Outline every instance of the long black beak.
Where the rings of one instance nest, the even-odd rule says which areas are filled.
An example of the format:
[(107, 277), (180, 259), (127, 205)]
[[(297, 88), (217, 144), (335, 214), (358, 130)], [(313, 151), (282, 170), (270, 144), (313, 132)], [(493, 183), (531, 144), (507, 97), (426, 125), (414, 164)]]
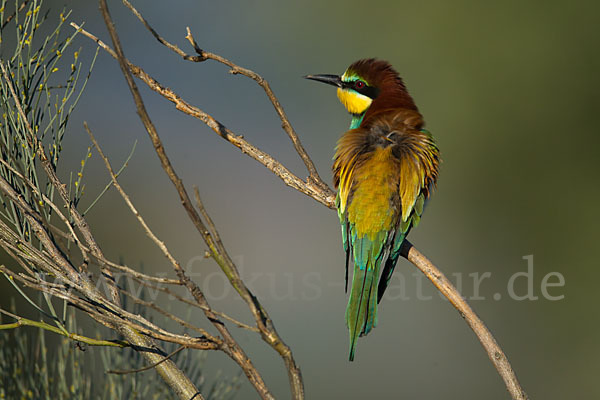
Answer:
[(342, 82), (341, 77), (336, 75), (321, 74), (319, 75), (310, 75), (304, 76), (304, 78), (321, 82), (331, 85), (336, 86), (341, 88), (342, 86)]

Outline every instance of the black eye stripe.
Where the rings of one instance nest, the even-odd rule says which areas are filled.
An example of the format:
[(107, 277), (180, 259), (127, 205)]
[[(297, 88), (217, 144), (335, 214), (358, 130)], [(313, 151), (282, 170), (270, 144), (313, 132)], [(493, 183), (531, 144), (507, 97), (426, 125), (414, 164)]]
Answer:
[(379, 89), (375, 87), (368, 86), (367, 84), (363, 82), (364, 86), (360, 89), (355, 86), (356, 81), (350, 81), (348, 82), (342, 82), (342, 88), (345, 89), (351, 89), (355, 91), (372, 99), (374, 99), (378, 96), (379, 92)]

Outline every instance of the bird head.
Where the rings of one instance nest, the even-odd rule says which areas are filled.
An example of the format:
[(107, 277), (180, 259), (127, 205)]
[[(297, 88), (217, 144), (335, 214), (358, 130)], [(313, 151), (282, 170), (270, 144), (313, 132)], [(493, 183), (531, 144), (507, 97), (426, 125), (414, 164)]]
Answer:
[(408, 94), (404, 85), (398, 74), (388, 62), (376, 59), (363, 59), (352, 63), (341, 76), (324, 74), (316, 75), (308, 75), (304, 78), (329, 84), (337, 87), (337, 96), (349, 113), (356, 115), (364, 115), (376, 102), (387, 108), (398, 107), (416, 109), (414, 103)]

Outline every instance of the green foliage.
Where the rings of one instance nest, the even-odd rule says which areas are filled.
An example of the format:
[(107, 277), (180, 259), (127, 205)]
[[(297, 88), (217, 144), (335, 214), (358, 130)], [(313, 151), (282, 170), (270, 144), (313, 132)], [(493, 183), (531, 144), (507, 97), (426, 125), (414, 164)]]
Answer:
[[(19, 328), (0, 335), (0, 399), (20, 399), (59, 400), (63, 399), (86, 400), (91, 398), (104, 400), (115, 399), (176, 399), (175, 394), (153, 370), (123, 375), (103, 374), (90, 367), (97, 358), (102, 360), (104, 370), (127, 370), (138, 369), (148, 364), (139, 353), (131, 349), (122, 349), (99, 347), (89, 347), (65, 338), (54, 336), (48, 338), (52, 345), (47, 344), (46, 332), (40, 328), (35, 335), (25, 328)], [(186, 350), (171, 358), (197, 386), (206, 399), (221, 400), (232, 399), (239, 388), (241, 377), (221, 378), (218, 374), (210, 387), (206, 382), (202, 370), (206, 357), (206, 352)], [(69, 332), (78, 332), (74, 316), (70, 314), (65, 325)], [(106, 335), (106, 330), (97, 329), (96, 336)]]
[[(37, 175), (36, 149), (31, 145), (27, 124), (31, 127), (38, 139), (43, 143), (53, 167), (57, 168), (62, 150), (62, 143), (69, 118), (75, 107), (89, 78), (95, 57), (82, 84), (78, 85), (82, 65), (79, 59), (80, 50), (70, 51), (75, 32), (65, 36), (61, 33), (69, 13), (60, 13), (55, 28), (45, 35), (44, 23), (49, 20), (49, 14), (41, 14), (42, 1), (32, 1), (26, 10), (7, 15), (7, 0), (2, 0), (0, 18), (2, 25), (0, 32), (0, 56), (9, 74), (9, 78), (25, 114), (27, 122), (21, 117), (7, 83), (2, 78), (0, 88), (0, 149), (5, 162), (31, 181), (43, 193), (53, 200), (54, 188)], [(0, 173), (27, 201), (30, 205), (49, 221), (52, 212), (37, 193), (2, 164)], [(21, 214), (10, 201), (2, 197), (1, 215), (14, 226), (24, 240), (31, 240), (30, 228)], [(72, 185), (71, 190), (74, 204), (78, 203), (83, 192), (81, 181), (85, 160)], [(7, 19), (14, 16), (8, 25)], [(67, 74), (62, 70), (69, 68)], [(10, 30), (12, 23), (15, 29)]]
[[(51, 17), (49, 12), (42, 13), (43, 0), (30, 1), (24, 9), (19, 10), (19, 2), (15, 1), (12, 10), (7, 0), (0, 0), (0, 60), (7, 71), (9, 84), (3, 74), (0, 81), (0, 174), (11, 186), (33, 209), (39, 213), (48, 227), (52, 225), (52, 209), (43, 199), (41, 193), (53, 202), (55, 188), (39, 172), (39, 160), (36, 156), (36, 149), (32, 142), (30, 128), (43, 146), (52, 167), (57, 170), (63, 141), (70, 116), (74, 110), (90, 76), (96, 57), (94, 57), (82, 83), (79, 83), (82, 64), (79, 60), (80, 50), (72, 51), (71, 46), (76, 31), (66, 35), (62, 32), (69, 14), (64, 11), (57, 16)], [(4, 194), (0, 194), (0, 215), (24, 241), (33, 242), (30, 226), (19, 208)], [(64, 331), (61, 321), (65, 318), (59, 318), (48, 295), (44, 296), (47, 313), (27, 296), (13, 281), (8, 280), (28, 302), (51, 318)], [(90, 154), (88, 149), (76, 178), (72, 182), (70, 189), (73, 204), (77, 205), (83, 194), (82, 178), (86, 160)], [(21, 117), (17, 104), (21, 106), (27, 120)], [(15, 101), (11, 87), (19, 101)], [(29, 182), (24, 181), (19, 175), (26, 178)], [(29, 265), (35, 271), (36, 267)]]
[[(80, 50), (71, 50), (71, 45), (77, 32), (63, 33), (69, 12), (60, 13), (57, 20), (48, 13), (42, 13), (42, 0), (28, 1), (24, 9), (19, 10), (19, 2), (15, 1), (11, 10), (7, 0), (0, 0), (0, 61), (9, 74), (0, 78), (0, 174), (11, 186), (41, 217), (46, 228), (53, 230), (53, 212), (43, 195), (53, 202), (55, 189), (41, 172), (40, 163), (31, 134), (41, 143), (52, 168), (57, 171), (68, 123), (90, 76), (98, 51), (81, 79)], [(0, 333), (0, 398), (13, 399), (175, 399), (173, 392), (153, 370), (122, 375), (104, 374), (94, 366), (102, 361), (104, 370), (134, 370), (148, 365), (140, 353), (128, 348), (91, 347), (57, 335), (46, 338), (47, 332), (40, 328), (35, 335), (32, 328), (4, 326), (8, 331)], [(206, 399), (231, 399), (239, 385), (239, 377), (228, 379), (214, 378), (215, 383), (208, 385), (201, 370), (206, 357), (206, 352), (186, 350), (176, 354), (172, 359), (196, 385)], [(65, 300), (62, 304), (62, 310), (55, 310), (55, 301), (45, 292), (36, 301), (3, 271), (6, 278), (24, 299), (38, 311), (40, 320), (51, 320), (63, 333), (82, 333), (75, 323), (75, 311), (68, 308)], [(30, 227), (22, 212), (8, 197), (0, 192), (0, 216), (24, 241), (35, 244)], [(84, 193), (83, 173), (91, 153), (89, 147), (82, 159), (79, 171), (71, 174), (69, 189), (71, 204), (77, 207)], [(104, 337), (115, 333), (97, 325), (91, 336)], [(48, 277), (29, 262), (28, 266), (42, 282)], [(109, 188), (108, 184), (84, 212), (88, 211)], [(136, 314), (144, 314), (144, 310), (135, 307)], [(172, 352), (176, 346), (167, 347), (166, 352)], [(18, 105), (22, 107), (25, 119), (21, 115)], [(125, 163), (132, 157), (133, 149)]]
[[(59, 340), (57, 345), (53, 347), (51, 351), (46, 343), (46, 332), (41, 328), (36, 335), (29, 335), (24, 328), (12, 330), (12, 334), (4, 333), (0, 335), (0, 365), (4, 366), (0, 370), (0, 399), (91, 399), (92, 385), (96, 380), (89, 376), (89, 370), (81, 367), (84, 354), (73, 347), (73, 342), (67, 339)], [(67, 324), (70, 329), (75, 329), (74, 319), (71, 314)]]

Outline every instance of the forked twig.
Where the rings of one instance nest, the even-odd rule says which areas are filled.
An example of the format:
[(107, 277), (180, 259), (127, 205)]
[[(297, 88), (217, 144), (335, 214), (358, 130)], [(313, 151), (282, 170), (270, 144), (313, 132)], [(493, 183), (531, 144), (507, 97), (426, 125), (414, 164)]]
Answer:
[[(298, 153), (305, 163), (312, 179), (305, 182), (293, 174), (271, 156), (247, 142), (241, 135), (237, 135), (207, 113), (181, 99), (175, 92), (163, 86), (137, 66), (132, 64), (126, 60), (118, 48), (118, 55), (96, 37), (75, 24), (71, 24), (97, 43), (119, 61), (126, 78), (130, 72), (148, 85), (148, 87), (175, 104), (177, 109), (201, 120), (222, 137), (265, 166), (284, 181), (287, 185), (309, 196), (328, 207), (333, 209), (335, 194), (325, 185), (321, 185), (317, 173), (313, 175), (310, 165), (305, 158), (310, 159), (300, 144), (299, 140), (293, 131), (286, 126), (286, 117), (278, 102), (264, 79), (251, 71), (236, 65), (230, 61), (219, 56), (202, 50), (197, 44), (188, 29), (186, 37), (199, 55), (195, 57), (188, 55), (176, 46), (171, 44), (158, 35), (133, 7), (127, 1), (123, 0), (157, 40), (187, 60), (199, 62), (210, 58), (231, 67), (231, 73), (239, 73), (254, 79), (264, 89), (282, 120), (284, 130), (288, 133)], [(521, 387), (505, 355), (487, 328), (465, 301), (457, 290), (438, 269), (407, 241), (403, 244), (403, 256), (424, 273), (465, 319), (480, 341), (503, 380), (513, 399), (524, 400), (528, 397)], [(184, 205), (192, 220), (200, 230), (219, 265), (226, 264), (226, 273), (238, 291), (244, 292), (243, 282), (237, 281), (236, 270), (229, 269), (226, 253), (222, 253), (221, 245), (216, 241), (217, 236), (205, 227), (199, 216)], [(161, 161), (168, 161), (161, 143), (157, 147), (156, 138), (151, 135)], [(180, 182), (171, 178), (181, 195), (185, 190)], [(165, 168), (170, 177), (172, 172)], [(185, 201), (190, 201), (185, 193)]]
[[(335, 194), (328, 188), (324, 188), (317, 184), (311, 179), (304, 181), (294, 174), (272, 156), (255, 146), (245, 139), (243, 135), (238, 135), (207, 113), (187, 102), (169, 88), (165, 87), (139, 67), (125, 59), (131, 73), (144, 82), (151, 89), (173, 103), (176, 109), (202, 121), (218, 135), (242, 151), (242, 152), (260, 163), (281, 179), (285, 184), (314, 199), (331, 209), (335, 208)], [(117, 55), (111, 48), (98, 38), (75, 23), (71, 23), (72, 27), (79, 30), (83, 35), (93, 40), (103, 49), (114, 58), (117, 59)]]
[(158, 34), (128, 0), (122, 0), (123, 4), (131, 10), (132, 12), (158, 41), (179, 55), (184, 59), (189, 61), (200, 62), (210, 59), (216, 61), (229, 67), (231, 74), (240, 74), (253, 80), (262, 88), (269, 99), (282, 123), (282, 127), (292, 142), (293, 146), (305, 165), (309, 173), (309, 179), (324, 190), (329, 190), (328, 186), (320, 177), (313, 162), (304, 148), (297, 134), (293, 128), (283, 108), (278, 99), (273, 92), (267, 80), (254, 71), (237, 65), (222, 56), (202, 50), (197, 44), (192, 35), (189, 27), (186, 28), (187, 34), (186, 38), (191, 44), (198, 55), (194, 56), (188, 55), (176, 45), (170, 43)]
[[(197, 227), (203, 224), (193, 207), (181, 180), (175, 172), (167, 156), (157, 131), (150, 119), (136, 85), (132, 78), (129, 66), (126, 60), (115, 28), (105, 0), (99, 0), (101, 12), (113, 43), (119, 64), (135, 102), (138, 115), (145, 127), (160, 160), (163, 168), (175, 186), (180, 196), (182, 203), (188, 214)], [(220, 333), (227, 345), (224, 350), (242, 369), (259, 394), (264, 399), (273, 399), (272, 395), (266, 386), (262, 378), (243, 350), (237, 343), (223, 323), (214, 322), (219, 319), (208, 311), (204, 311)], [(208, 303), (200, 290), (185, 274), (183, 270), (176, 261), (170, 259), (177, 274), (197, 301), (208, 307)], [(168, 251), (161, 241), (156, 238), (154, 240), (167, 257)], [(142, 220), (138, 212), (136, 216), (141, 224)], [(133, 206), (129, 200), (128, 205), (134, 210)], [(113, 178), (113, 184), (117, 180)]]
[(5, 324), (0, 324), (0, 330), (13, 329), (24, 326), (28, 326), (40, 328), (66, 337), (72, 340), (92, 346), (123, 347), (128, 347), (132, 346), (128, 342), (117, 340), (109, 340), (95, 339), (74, 333), (66, 332), (54, 326), (41, 321), (36, 321), (18, 316), (0, 308), (0, 313), (8, 316), (14, 318), (17, 322)]
[[(128, 341), (138, 349), (142, 350), (142, 355), (150, 362), (156, 362), (160, 357), (161, 352), (149, 337), (144, 336), (129, 324), (122, 324), (123, 320), (113, 316), (111, 312), (118, 314), (125, 311), (120, 307), (120, 300), (112, 273), (105, 265), (101, 265), (102, 274), (107, 278), (107, 286), (109, 293), (109, 299), (102, 295), (86, 275), (76, 269), (55, 244), (47, 229), (40, 220), (39, 215), (14, 190), (7, 181), (0, 177), (0, 188), (23, 212), (32, 230), (49, 254), (51, 262), (41, 261), (60, 279), (71, 284), (75, 288), (102, 307), (87, 307), (86, 311), (98, 321), (123, 334)], [(51, 163), (46, 154), (43, 146), (33, 130), (22, 107), (3, 62), (0, 59), (0, 69), (14, 101), (16, 109), (26, 128), (25, 134), (29, 147), (39, 158), (50, 184), (56, 189), (65, 206), (92, 253), (100, 260), (105, 259), (101, 250), (97, 244), (86, 221), (72, 204), (69, 194), (57, 175)], [(164, 380), (176, 388), (175, 391), (183, 397), (190, 398), (197, 395), (197, 388), (170, 360), (158, 366), (157, 370)], [(68, 300), (71, 298), (63, 292), (30, 283), (24, 282), (26, 285)], [(87, 303), (82, 301), (81, 306), (86, 307)], [(49, 267), (53, 264), (57, 267)]]
[[(203, 306), (196, 302), (183, 298), (185, 297), (180, 296), (168, 288), (155, 285), (149, 283), (143, 280), (133, 277), (133, 279), (142, 285), (151, 289), (160, 291), (176, 299), (181, 302), (201, 309), (202, 310), (208, 310)], [(222, 318), (229, 321), (235, 325), (239, 327), (256, 333), (260, 333), (258, 328), (251, 326), (235, 319), (226, 314), (213, 309), (210, 309), (213, 313)]]
[(141, 372), (152, 369), (171, 358), (178, 353), (186, 348), (185, 346), (181, 346), (160, 360), (152, 364), (138, 369), (128, 370), (107, 370), (106, 373), (122, 375)]

